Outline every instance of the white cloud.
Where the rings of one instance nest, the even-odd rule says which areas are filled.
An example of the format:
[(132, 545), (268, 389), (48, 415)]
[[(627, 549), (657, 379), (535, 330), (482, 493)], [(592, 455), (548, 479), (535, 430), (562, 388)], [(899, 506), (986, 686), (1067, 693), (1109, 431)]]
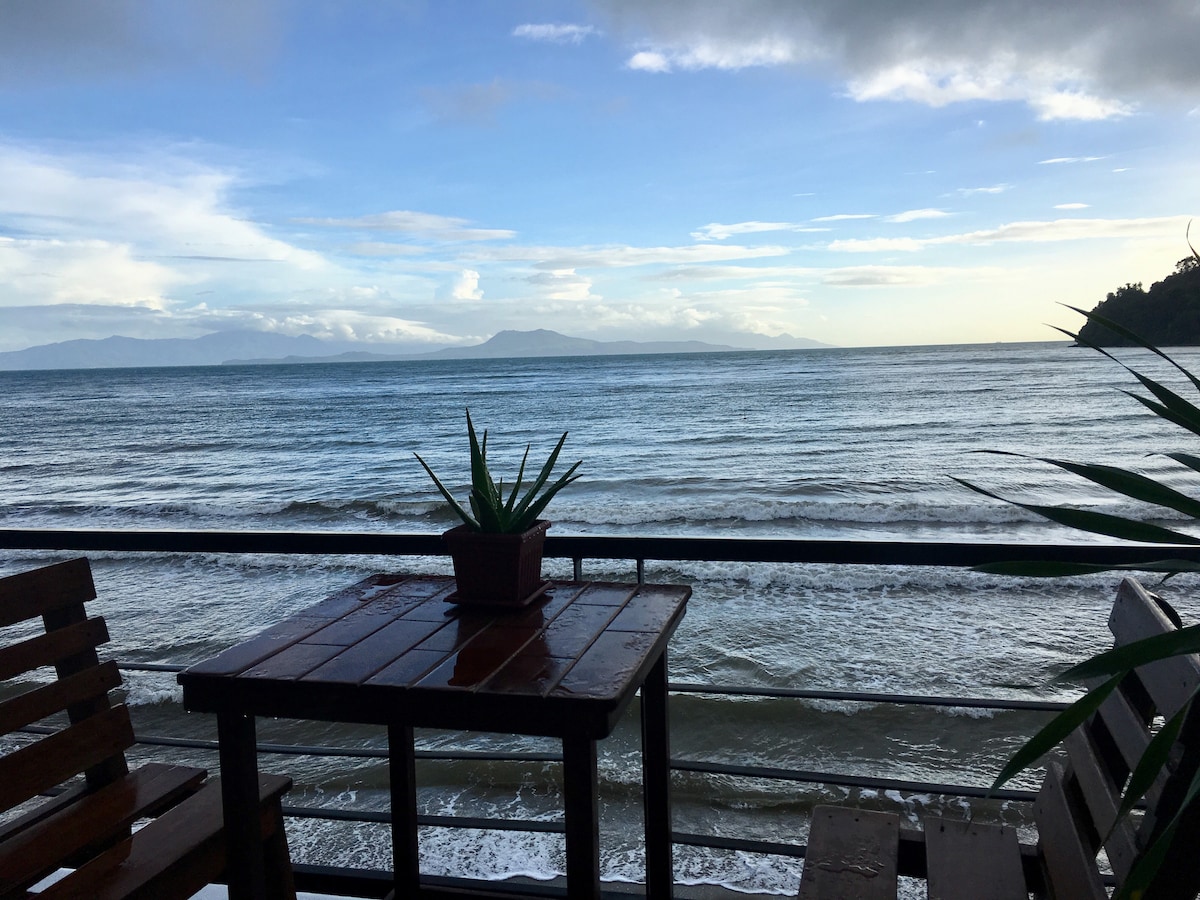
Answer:
[(993, 229), (921, 239), (901, 238), (887, 238), (833, 241), (828, 246), (829, 250), (839, 252), (888, 252), (897, 251), (912, 252), (936, 245), (982, 245), (1000, 242), (1026, 242), (1039, 243), (1084, 240), (1094, 241), (1113, 238), (1144, 238), (1161, 239), (1182, 234), (1188, 217), (1169, 217), (1126, 219), (1059, 219), (1051, 221), (1025, 221), (1006, 224)]
[(484, 292), (479, 288), (480, 275), (478, 271), (467, 269), (463, 269), (450, 288), (450, 297), (455, 300), (481, 300)]
[(1068, 203), (1058, 204), (1054, 206), (1055, 209), (1066, 210), (1076, 210), (1089, 208), (1089, 204), (1078, 202)]
[(319, 338), (379, 344), (414, 342), (440, 344), (457, 342), (460, 338), (443, 333), (420, 322), (392, 316), (374, 315), (350, 308), (327, 308), (300, 312), (282, 312), (278, 313), (237, 310), (217, 313), (225, 328), (229, 327), (231, 317), (242, 327), (294, 336), (311, 335)]
[(789, 41), (767, 36), (753, 42), (741, 44), (702, 39), (691, 43), (656, 46), (635, 52), (627, 62), (627, 67), (636, 70), (659, 72), (678, 70), (690, 71), (713, 68), (727, 70), (739, 70), (744, 68), (781, 65), (795, 61), (794, 47)]
[(924, 208), (922, 209), (916, 209), (885, 217), (884, 221), (901, 224), (919, 220), (948, 217), (949, 213), (939, 209), (931, 208)]
[(648, 276), (653, 281), (695, 281), (785, 279), (799, 280), (813, 277), (819, 270), (811, 268), (798, 266), (769, 266), (703, 265), (705, 266), (683, 266), (665, 269)]
[(833, 241), (828, 246), (829, 250), (837, 252), (915, 252), (924, 248), (931, 241), (924, 241), (911, 238), (875, 238), (873, 239), (846, 239)]
[(285, 262), (307, 271), (321, 268), (325, 262), (319, 255), (271, 237), (231, 204), (230, 196), (238, 181), (235, 174), (172, 156), (153, 156), (135, 162), (106, 160), (83, 155), (51, 154), (0, 143), (0, 224), (8, 223), (19, 232), (65, 239), (94, 239), (127, 243), (136, 254), (235, 260)]
[(0, 243), (0, 306), (84, 304), (174, 311), (182, 287), (220, 279), (235, 267), (242, 287), (257, 283), (285, 284), (289, 278), (308, 280), (335, 272), (322, 256), (274, 237), (231, 202), (235, 189), (242, 183), (238, 174), (151, 148), (118, 160), (82, 153), (52, 152), (0, 142), (0, 231), (20, 236)]
[(787, 231), (792, 232), (819, 232), (827, 229), (807, 227), (799, 224), (786, 222), (770, 222), (751, 221), (731, 224), (711, 223), (690, 234), (694, 239), (702, 241), (726, 240), (729, 236), (757, 233)]
[(1054, 165), (1083, 163), (1097, 161), (1104, 159), (1106, 157), (1098, 156), (1085, 156), (1083, 157), (1058, 157), (1041, 160), (1037, 163), (1040, 165)]
[(537, 272), (527, 277), (524, 281), (537, 287), (541, 296), (551, 300), (577, 302), (600, 299), (591, 293), (592, 279), (579, 274), (572, 268), (563, 269)]
[(679, 247), (640, 247), (621, 245), (599, 247), (509, 246), (498, 248), (481, 247), (474, 251), (473, 258), (480, 261), (517, 261), (533, 263), (536, 268), (547, 271), (590, 268), (621, 268), (652, 265), (691, 265), (740, 259), (785, 256), (793, 252), (793, 248), (774, 245), (747, 247), (739, 245), (704, 243)]
[(814, 222), (828, 222), (852, 220), (872, 219), (878, 217), (874, 214), (861, 214), (837, 214), (818, 217), (810, 220)]
[(1030, 98), (1030, 104), (1038, 114), (1038, 118), (1044, 121), (1069, 120), (1096, 121), (1128, 116), (1135, 112), (1135, 105), (1108, 98), (1104, 98), (1076, 91), (1060, 90), (1034, 95)]
[(303, 218), (295, 220), (300, 224), (357, 229), (372, 231), (386, 231), (406, 233), (421, 238), (450, 241), (476, 241), (510, 239), (515, 236), (515, 232), (507, 229), (491, 229), (471, 227), (469, 220), (435, 214), (406, 210), (396, 210), (387, 212), (347, 218)]
[(588, 36), (596, 33), (595, 27), (590, 25), (566, 24), (522, 24), (513, 29), (512, 35), (516, 37), (520, 37), (536, 41), (563, 44), (579, 44)]
[(170, 307), (169, 291), (187, 281), (186, 277), (161, 264), (134, 258), (130, 246), (97, 240), (18, 239), (0, 237), (0, 307), (77, 304), (146, 308), (160, 310)]
[(957, 194), (964, 197), (982, 194), (999, 194), (1012, 189), (1012, 184), (1002, 183), (995, 185), (982, 187), (968, 188), (961, 188), (956, 191)]
[(637, 71), (642, 71), (656, 73), (665, 73), (671, 71), (671, 64), (665, 55), (661, 53), (648, 51), (641, 51), (633, 55), (626, 63), (627, 68)]
[(614, 27), (638, 53), (638, 68), (656, 71), (683, 71), (703, 68), (735, 70), (751, 66), (805, 66), (834, 72), (846, 85), (850, 95), (859, 100), (904, 100), (937, 106), (960, 101), (1009, 101), (1025, 103), (1042, 119), (1099, 119), (1129, 114), (1141, 100), (1172, 95), (1191, 106), (1200, 74), (1200, 18), (1190, 4), (1169, 0), (1077, 0), (1013, 6), (1009, 0), (966, 0), (951, 4), (936, 0), (895, 3), (847, 3), (842, 0), (746, 0), (733, 4), (719, 0), (594, 0), (594, 5), (611, 17)]
[(1072, 79), (1069, 71), (1047, 76), (1044, 81), (1032, 80), (1006, 63), (996, 67), (976, 68), (957, 61), (946, 64), (905, 63), (850, 82), (849, 93), (855, 100), (910, 100), (934, 107), (971, 100), (1021, 100), (1033, 108), (1040, 120), (1099, 120), (1130, 115), (1135, 110), (1131, 104), (1059, 87)]
[(823, 284), (840, 287), (867, 287), (926, 286), (940, 282), (944, 275), (943, 270), (919, 266), (858, 266), (840, 268), (829, 271), (820, 279)]

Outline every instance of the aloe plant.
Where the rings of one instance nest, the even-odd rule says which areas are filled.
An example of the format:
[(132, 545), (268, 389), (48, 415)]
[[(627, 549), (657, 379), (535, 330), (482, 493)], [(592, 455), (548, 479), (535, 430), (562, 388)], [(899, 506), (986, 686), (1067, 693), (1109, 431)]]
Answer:
[(567, 437), (565, 431), (535, 480), (522, 495), (524, 476), (531, 445), (527, 445), (516, 479), (506, 499), (504, 482), (496, 483), (489, 470), (487, 459), (488, 431), (484, 431), (482, 439), (478, 438), (468, 409), (466, 415), (470, 448), (471, 490), (469, 497), (469, 511), (458, 501), (419, 454), (414, 454), (452, 509), (466, 525), (474, 531), (497, 534), (514, 534), (523, 532), (532, 526), (550, 501), (558, 492), (579, 477), (576, 472), (582, 461), (577, 461), (554, 483), (547, 485)]
[[(1100, 707), (1125, 676), (1139, 666), (1176, 655), (1200, 652), (1200, 625), (1193, 625), (1100, 654), (1065, 671), (1058, 680), (1072, 682), (1105, 679), (1039, 730), (1007, 763), (992, 786), (995, 790), (1053, 749)], [(1055, 522), (1085, 531), (1128, 540), (1170, 545), (1200, 545), (1200, 538), (1188, 532), (1122, 516), (1068, 507), (1031, 504), (1006, 498), (961, 479), (954, 480), (985, 496), (1010, 503)], [(1155, 479), (1115, 466), (1078, 463), (1052, 458), (1020, 455), (1064, 470), (1118, 494), (1187, 517), (1191, 525), (1200, 524), (1200, 501)], [(1200, 407), (1160, 382), (1129, 367), (1098, 345), (1064, 329), (1056, 329), (1123, 366), (1151, 395), (1124, 392), (1161, 418), (1184, 429), (1192, 436), (1200, 436)], [(1150, 742), (1124, 790), (1113, 828), (1129, 814), (1168, 763), (1168, 753), (1188, 712), (1200, 693), (1200, 686)], [(1129, 874), (1113, 900), (1137, 899), (1150, 883), (1174, 840), (1194, 840), (1194, 836), (1178, 834), (1178, 825), (1185, 813), (1200, 803), (1200, 776), (1198, 772), (1188, 787), (1179, 810)], [(1043, 563), (1005, 563), (977, 567), (990, 573), (1051, 576), (1120, 569), (1152, 570), (1170, 575), (1187, 571), (1200, 571), (1200, 564), (1167, 557), (1155, 563), (1131, 565), (1086, 565)], [(1200, 378), (1136, 334), (1104, 316), (1069, 307), (1167, 361), (1200, 393)], [(1200, 456), (1187, 452), (1169, 452), (1164, 455), (1192, 472), (1200, 472)], [(1200, 256), (1189, 242), (1193, 254), (1199, 262)]]

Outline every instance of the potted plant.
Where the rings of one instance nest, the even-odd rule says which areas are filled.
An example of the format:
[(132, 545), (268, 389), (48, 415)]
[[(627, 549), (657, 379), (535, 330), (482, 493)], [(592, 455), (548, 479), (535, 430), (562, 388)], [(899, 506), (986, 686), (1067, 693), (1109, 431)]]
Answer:
[(530, 448), (527, 444), (515, 482), (506, 497), (504, 482), (496, 483), (489, 470), (487, 459), (487, 431), (478, 439), (468, 408), (466, 416), (470, 450), (471, 486), (468, 508), (461, 505), (419, 454), (414, 454), (463, 524), (443, 533), (453, 562), (457, 590), (451, 599), (457, 602), (489, 605), (524, 606), (541, 593), (546, 583), (541, 580), (541, 563), (545, 534), (551, 523), (538, 517), (553, 497), (579, 476), (575, 474), (582, 461), (577, 461), (561, 477), (547, 486), (567, 436), (565, 431), (532, 485), (522, 494), (526, 464)]

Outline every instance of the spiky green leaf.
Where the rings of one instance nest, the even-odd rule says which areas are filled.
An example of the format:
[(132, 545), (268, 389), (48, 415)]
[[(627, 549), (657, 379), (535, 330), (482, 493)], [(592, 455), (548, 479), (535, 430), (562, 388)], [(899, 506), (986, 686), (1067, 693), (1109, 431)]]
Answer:
[(1063, 672), (1058, 679), (1062, 681), (1083, 682), (1092, 679), (1126, 672), (1148, 663), (1182, 654), (1200, 652), (1200, 625), (1192, 625), (1180, 629), (1132, 642), (1099, 654)]
[(503, 479), (498, 486), (492, 477), (487, 460), (488, 431), (484, 431), (482, 437), (477, 434), (468, 408), (466, 415), (470, 450), (471, 486), (469, 497), (470, 514), (457, 502), (428, 465), (418, 456), (420, 462), (459, 517), (469, 526), (476, 530), (489, 533), (517, 533), (527, 530), (558, 492), (579, 477), (576, 473), (581, 461), (574, 464), (567, 473), (547, 488), (546, 483), (551, 475), (567, 437), (564, 432), (533, 485), (523, 495), (524, 478), (530, 447), (526, 446), (515, 482), (506, 498)]
[(1092, 715), (1119, 684), (1122, 676), (1116, 676), (1084, 695), (1058, 714), (1032, 737), (1006, 764), (990, 787), (995, 791), (1017, 774), (1030, 766), (1054, 748)]
[(1164, 455), (1194, 471), (1200, 472), (1200, 457), (1186, 452), (1169, 452), (1162, 455)]
[(479, 530), (479, 522), (461, 506), (451, 493), (443, 484), (431, 468), (420, 455), (414, 454), (443, 496), (460, 519), (471, 528)]
[(971, 570), (986, 574), (1015, 577), (1038, 578), (1050, 578), (1069, 577), (1115, 571), (1150, 572), (1172, 575), (1184, 572), (1200, 572), (1200, 563), (1175, 559), (1164, 559), (1143, 563), (1121, 564), (1101, 564), (1048, 561), (1005, 561), (974, 566)]
[(1182, 532), (1120, 516), (1092, 511), (1019, 502), (1006, 498), (959, 478), (955, 477), (955, 481), (980, 494), (1021, 508), (1054, 522), (1076, 529), (1132, 541), (1146, 543), (1200, 545), (1200, 538)]
[(1097, 464), (1084, 464), (1047, 457), (1040, 457), (1009, 451), (987, 450), (982, 452), (1019, 457), (1039, 461), (1065, 470), (1130, 498), (1183, 513), (1194, 518), (1200, 518), (1200, 501), (1164, 485), (1152, 478), (1116, 466)]
[(1116, 322), (1094, 311), (1089, 312), (1069, 304), (1062, 304), (1068, 308), (1105, 327), (1143, 348), (1152, 352), (1167, 362), (1184, 375), (1200, 391), (1200, 379), (1162, 350), (1145, 340), (1139, 335)]

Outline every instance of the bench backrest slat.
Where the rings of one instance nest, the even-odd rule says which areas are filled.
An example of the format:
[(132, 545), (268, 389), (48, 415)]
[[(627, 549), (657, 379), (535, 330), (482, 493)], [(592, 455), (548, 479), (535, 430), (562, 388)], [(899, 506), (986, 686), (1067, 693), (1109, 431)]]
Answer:
[(1047, 882), (1054, 885), (1054, 900), (1106, 900), (1107, 896), (1095, 862), (1095, 853), (1089, 845), (1089, 836), (1080, 832), (1080, 818), (1057, 762), (1048, 766), (1044, 784), (1035, 802), (1034, 808), (1039, 830), (1039, 855), (1045, 865)]
[(0, 733), (6, 734), (36, 723), (77, 704), (94, 699), (121, 685), (121, 676), (116, 662), (110, 661), (96, 667), (80, 672), (65, 679), (55, 681), (0, 702)]
[(49, 614), (96, 599), (96, 591), (87, 559), (81, 558), (6, 577), (0, 580), (0, 627), (5, 627), (38, 616)]
[(122, 753), (135, 741), (126, 706), (118, 706), (8, 753), (0, 759), (0, 808), (7, 809), (24, 802)]
[(43, 667), (52, 666), (57, 668), (69, 659), (95, 651), (96, 647), (108, 641), (109, 635), (103, 618), (93, 618), (64, 628), (0, 648), (0, 679), (8, 680)]
[(1071, 734), (1065, 742), (1080, 794), (1097, 833), (1102, 836), (1112, 833), (1104, 845), (1114, 873), (1119, 880), (1124, 880), (1138, 854), (1134, 831), (1126, 821), (1113, 828), (1119, 806), (1119, 788), (1107, 777), (1096, 748), (1092, 745), (1085, 731), (1081, 729)]

